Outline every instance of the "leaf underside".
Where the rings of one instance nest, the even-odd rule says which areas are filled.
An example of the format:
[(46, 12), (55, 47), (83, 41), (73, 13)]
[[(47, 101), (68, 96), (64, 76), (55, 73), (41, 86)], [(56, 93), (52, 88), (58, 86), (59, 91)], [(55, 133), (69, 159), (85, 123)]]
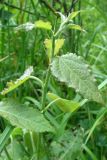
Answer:
[(52, 73), (59, 81), (64, 82), (66, 83), (68, 87), (72, 87), (72, 88), (76, 89), (76, 91), (83, 95), (83, 96), (89, 100), (91, 100), (95, 101), (99, 103), (103, 103), (102, 97), (101, 96), (95, 83), (95, 80), (93, 76), (90, 72), (89, 66), (88, 66), (82, 58), (77, 56), (76, 54), (70, 53), (69, 54), (63, 55), (59, 57), (56, 57), (53, 61), (51, 65), (51, 69)]
[(54, 131), (52, 126), (50, 124), (41, 113), (37, 110), (31, 107), (29, 107), (25, 105), (20, 104), (17, 102), (13, 100), (4, 100), (6, 101), (1, 101), (0, 104), (0, 116), (4, 118), (10, 122), (13, 126), (16, 126), (22, 128), (26, 128), (28, 130), (38, 132), (43, 132), (47, 131), (51, 132)]

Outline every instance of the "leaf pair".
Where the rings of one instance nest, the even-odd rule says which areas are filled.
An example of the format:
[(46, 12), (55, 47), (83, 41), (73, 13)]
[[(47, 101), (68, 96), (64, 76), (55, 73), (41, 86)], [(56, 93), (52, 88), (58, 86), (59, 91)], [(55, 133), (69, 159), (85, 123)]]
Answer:
[(81, 26), (78, 25), (73, 23), (73, 18), (74, 18), (82, 11), (75, 11), (77, 12), (72, 12), (67, 16), (69, 17), (64, 16), (62, 13), (58, 12), (59, 16), (60, 14), (61, 20), (61, 24), (58, 30), (55, 34), (55, 36), (57, 36), (64, 30), (68, 28), (69, 29), (76, 29), (74, 30), (84, 31)]
[[(50, 61), (51, 58), (52, 50), (52, 40), (50, 39), (46, 39), (44, 42), (45, 46), (47, 50), (47, 54)], [(64, 41), (66, 40), (62, 39), (56, 39), (55, 41), (55, 45), (54, 56), (58, 54), (59, 50), (61, 49), (64, 44)]]

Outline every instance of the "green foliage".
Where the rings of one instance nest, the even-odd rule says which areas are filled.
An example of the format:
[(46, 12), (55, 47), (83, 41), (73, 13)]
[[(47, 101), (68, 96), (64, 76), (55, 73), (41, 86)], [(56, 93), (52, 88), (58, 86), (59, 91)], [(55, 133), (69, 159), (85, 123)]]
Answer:
[(54, 130), (47, 120), (45, 118), (38, 110), (31, 107), (25, 106), (27, 105), (22, 105), (16, 102), (16, 101), (11, 100), (8, 100), (0, 102), (0, 115), (4, 118), (8, 120), (13, 126), (15, 126), (28, 129), (29, 130), (37, 132), (43, 132), (47, 131), (50, 132), (54, 131)]
[(39, 20), (34, 23), (36, 24), (34, 24), (30, 22), (28, 22), (24, 24), (22, 24), (15, 28), (15, 31), (21, 31), (19, 30), (29, 31), (35, 28), (38, 28), (47, 30), (51, 30), (52, 28), (51, 23), (49, 22), (45, 22), (41, 20)]
[(84, 31), (81, 26), (73, 24), (70, 24), (68, 25), (69, 29), (73, 29), (81, 31)]
[(71, 20), (75, 18), (81, 11), (74, 11), (76, 12), (71, 12), (68, 16), (68, 20)]
[(74, 101), (72, 101), (65, 99), (61, 98), (58, 96), (52, 93), (49, 93), (47, 94), (49, 98), (53, 101), (54, 101), (55, 104), (64, 112), (71, 112), (71, 113), (77, 110), (80, 106), (80, 104)]
[[(92, 160), (106, 160), (107, 154), (107, 127), (106, 123), (107, 105), (107, 45), (107, 29), (106, 24), (107, 16), (106, 11), (107, 1), (93, 0), (76, 0), (68, 1), (62, 0), (55, 1), (57, 0), (22, 0), (18, 1), (14, 0), (1, 0), (0, 3), (0, 102), (0, 160)], [(8, 87), (5, 88), (6, 82)]]
[(1, 93), (1, 95), (4, 95), (10, 92), (21, 85), (30, 78), (30, 76), (33, 71), (33, 67), (30, 67), (26, 70), (25, 70), (24, 74), (18, 79), (14, 82), (14, 81), (7, 82), (7, 88), (4, 89)]
[(9, 125), (7, 125), (5, 129), (1, 135), (0, 136), (0, 153), (1, 153), (5, 146), (8, 140), (13, 129), (13, 127)]
[(77, 56), (74, 54), (71, 53), (58, 57), (54, 59), (51, 65), (51, 69), (52, 73), (59, 81), (64, 82), (70, 87), (74, 87), (72, 88), (76, 89), (76, 92), (80, 92), (84, 97), (90, 100), (91, 100), (102, 103), (102, 98), (98, 90), (96, 84), (95, 86), (94, 78), (90, 72), (90, 70), (87, 64), (81, 59), (82, 58)]
[(72, 19), (73, 19), (81, 12), (79, 11), (75, 11), (77, 12), (72, 12), (67, 16), (69, 17), (65, 17), (62, 13), (58, 12), (61, 17), (61, 23), (59, 28), (55, 35), (55, 37), (59, 35), (65, 30), (68, 28), (77, 30), (84, 31), (79, 25), (74, 24)]
[(79, 157), (82, 150), (83, 137), (82, 135), (83, 131), (82, 130), (76, 131), (74, 131), (78, 133), (73, 133), (77, 135), (74, 136), (72, 131), (70, 132), (71, 131), (67, 131), (57, 140), (52, 142), (50, 150), (51, 153), (52, 151), (52, 155), (51, 159), (53, 160), (57, 159), (62, 160), (69, 160), (67, 159), (71, 160), (70, 159), (74, 160)]
[[(27, 160), (28, 159), (26, 155), (25, 157), (25, 152), (23, 148), (18, 141), (14, 140), (13, 140), (10, 146), (10, 153), (12, 154), (10, 154), (12, 158), (12, 159), (16, 159), (19, 160), (17, 159), (23, 160), (24, 159)], [(26, 158), (27, 159), (25, 159), (25, 158)]]
[(35, 27), (43, 29), (50, 30), (52, 29), (52, 27), (50, 22), (45, 22), (41, 20), (35, 22)]
[[(12, 13), (7, 10), (3, 9), (5, 8), (0, 8), (0, 18), (2, 21), (2, 23), (6, 24), (11, 17), (12, 17)], [(3, 18), (3, 19), (2, 20), (2, 18)]]
[[(24, 160), (29, 160), (29, 159), (26, 155), (26, 153), (23, 147), (20, 143), (21, 142), (16, 141), (18, 140), (12, 139), (12, 141), (10, 145), (8, 146), (8, 150), (10, 154), (11, 159)], [(5, 153), (3, 153), (0, 158), (2, 158), (0, 160), (4, 160), (5, 158)], [(8, 160), (7, 158), (6, 160)]]
[[(64, 44), (64, 39), (56, 39), (55, 42), (55, 48), (54, 55), (57, 55), (59, 51), (62, 47)], [(46, 49), (47, 47), (47, 52), (49, 59), (50, 59), (52, 55), (51, 56), (52, 50), (52, 40), (50, 39), (46, 39), (44, 42)]]

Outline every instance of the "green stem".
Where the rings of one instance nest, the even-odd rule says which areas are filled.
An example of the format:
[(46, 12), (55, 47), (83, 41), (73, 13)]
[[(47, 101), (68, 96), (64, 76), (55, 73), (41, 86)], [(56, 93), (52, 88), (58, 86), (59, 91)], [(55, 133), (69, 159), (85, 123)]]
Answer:
[(32, 144), (33, 154), (36, 152), (36, 148), (34, 142), (33, 136), (33, 132), (30, 132), (31, 144)]
[[(50, 77), (50, 67), (49, 65), (47, 72), (45, 82), (43, 88), (42, 101), (42, 111), (45, 107), (46, 96), (48, 85), (48, 84)], [(52, 42), (52, 48), (51, 59), (50, 61), (51, 63), (54, 56), (55, 42), (55, 38), (53, 33)]]
[[(42, 110), (44, 110), (46, 101), (46, 97), (48, 86), (49, 81), (50, 77), (50, 65), (49, 65), (46, 76), (44, 85), (43, 86), (42, 100), (41, 104), (42, 108)], [(55, 37), (53, 32), (52, 41), (52, 50), (50, 62), (51, 63), (54, 56), (55, 42)], [(44, 135), (40, 134), (39, 135), (40, 140), (39, 138), (38, 148), (40, 151), (40, 144), (43, 137), (42, 136)], [(38, 155), (37, 160), (38, 160), (42, 157), (41, 156), (38, 152)]]
[(95, 129), (99, 124), (101, 120), (102, 120), (105, 115), (106, 112), (107, 114), (107, 109), (105, 108), (101, 115), (97, 118), (89, 132), (89, 133), (85, 141), (85, 145), (86, 145), (91, 136)]
[(45, 81), (43, 89), (42, 100), (42, 109), (46, 108), (45, 107), (46, 96), (48, 84), (50, 76), (50, 67), (49, 67), (47, 72)]
[(42, 134), (43, 133), (39, 133), (38, 135), (37, 146), (37, 160), (40, 160), (41, 158), (41, 148), (42, 150), (41, 146)]
[(53, 32), (52, 43), (52, 48), (51, 61), (52, 61), (54, 56), (55, 44), (55, 36)]
[(93, 153), (84, 143), (83, 147), (85, 151), (89, 154), (92, 160), (98, 160), (95, 154), (93, 154)]
[(5, 153), (8, 159), (8, 160), (12, 160), (6, 148), (4, 148)]
[(44, 110), (41, 111), (41, 113), (43, 113), (47, 110), (49, 110), (47, 109), (57, 101), (61, 99), (62, 98), (58, 98), (52, 101), (46, 106)]
[(37, 77), (33, 76), (30, 76), (30, 79), (32, 79), (38, 82), (39, 82), (40, 85), (43, 86), (43, 82)]

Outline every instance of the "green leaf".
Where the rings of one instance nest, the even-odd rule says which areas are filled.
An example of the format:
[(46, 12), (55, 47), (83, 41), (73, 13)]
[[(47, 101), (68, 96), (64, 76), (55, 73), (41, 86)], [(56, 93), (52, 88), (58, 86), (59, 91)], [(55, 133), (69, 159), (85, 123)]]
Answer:
[(50, 30), (52, 29), (52, 26), (50, 22), (45, 22), (41, 20), (39, 20), (35, 22), (35, 27), (43, 29)]
[(68, 17), (68, 20), (71, 20), (77, 16), (81, 11), (74, 11), (76, 12), (71, 12)]
[(11, 136), (14, 138), (18, 137), (19, 136), (23, 136), (23, 130), (21, 128), (17, 127), (15, 127), (12, 132)]
[[(64, 44), (64, 41), (66, 40), (62, 39), (56, 39), (55, 42), (55, 48), (54, 55), (57, 55), (58, 54), (60, 49), (61, 49)], [(50, 59), (52, 51), (52, 40), (50, 39), (46, 39), (44, 42), (45, 46), (47, 50), (47, 52), (49, 59)]]
[(14, 139), (14, 141), (13, 139), (9, 147), (9, 151), (10, 155), (12, 158), (13, 160), (17, 159), (15, 160), (22, 160), (22, 159), (26, 154), (26, 153), (23, 147), (20, 143), (19, 141), (18, 143), (18, 141)]
[(91, 71), (88, 66), (83, 59), (75, 54), (71, 53), (65, 55), (64, 55), (63, 55), (54, 59), (51, 65), (51, 69), (52, 73), (59, 81), (64, 82), (70, 87), (71, 87), (77, 90), (76, 91), (81, 93), (86, 99), (95, 101), (100, 103), (104, 103), (103, 102), (102, 98), (95, 83), (95, 80), (92, 74), (91, 75)]
[(45, 39), (44, 43), (47, 50), (47, 54), (49, 59), (51, 58), (52, 48), (52, 40), (50, 39)]
[(15, 81), (13, 81), (7, 82), (7, 86), (1, 93), (1, 95), (4, 95), (10, 92), (15, 89), (21, 85), (29, 79), (31, 74), (33, 71), (33, 67), (32, 66), (30, 67), (26, 70), (25, 71), (23, 75), (18, 79)]
[(10, 122), (13, 126), (16, 126), (21, 128), (25, 128), (31, 131), (40, 132), (50, 131), (50, 132), (54, 131), (53, 127), (50, 124), (41, 113), (37, 110), (31, 107), (26, 106), (26, 105), (19, 104), (19, 103), (13, 100), (8, 100), (8, 99), (5, 101), (0, 102), (0, 116), (4, 118)]
[(64, 23), (62, 22), (66, 21), (67, 17), (60, 12), (56, 12), (60, 15), (61, 19), (61, 23)]
[(59, 100), (55, 101), (55, 104), (64, 112), (73, 112), (77, 110), (80, 106), (80, 104), (74, 101), (72, 101), (65, 99), (61, 98), (58, 96), (52, 93), (49, 93), (47, 94), (48, 96), (51, 100), (56, 100), (57, 99)]
[(78, 158), (79, 156), (80, 158), (80, 154), (82, 150), (83, 138), (84, 133), (82, 129), (77, 130), (75, 132), (75, 137), (74, 134), (72, 131), (68, 131), (68, 130), (64, 132), (65, 133), (56, 140), (57, 141), (52, 141), (50, 148), (51, 157), (55, 157), (55, 159), (64, 160), (74, 160)]
[[(23, 136), (24, 142), (24, 146), (25, 144), (26, 148), (30, 155), (34, 154), (33, 153), (33, 149), (32, 142), (31, 138), (32, 140), (31, 135), (32, 134), (34, 133), (25, 131)], [(37, 139), (36, 138), (36, 140), (37, 140)], [(33, 141), (33, 143), (34, 143), (34, 142)]]
[(68, 25), (69, 29), (73, 29), (81, 31), (86, 31), (84, 30), (83, 30), (81, 26), (74, 24), (70, 24)]
[(54, 54), (57, 55), (59, 51), (62, 47), (64, 45), (64, 41), (66, 40), (63, 39), (57, 39), (55, 42), (55, 49)]

